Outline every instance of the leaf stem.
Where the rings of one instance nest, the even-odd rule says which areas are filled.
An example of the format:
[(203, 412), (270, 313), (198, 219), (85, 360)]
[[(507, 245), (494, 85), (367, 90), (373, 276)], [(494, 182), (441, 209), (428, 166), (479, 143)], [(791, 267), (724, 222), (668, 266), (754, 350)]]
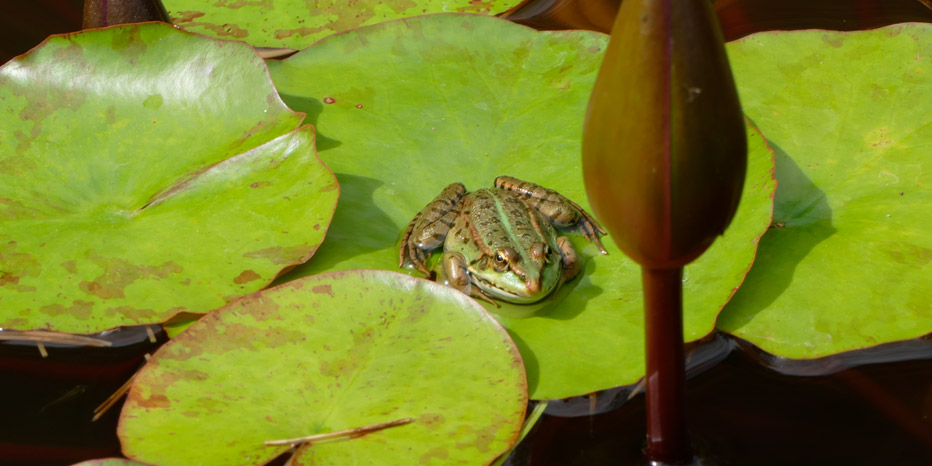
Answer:
[(380, 430), (406, 424), (413, 422), (414, 418), (404, 418), (396, 420), (354, 428), (339, 431), (310, 435), (310, 436), (288, 439), (264, 441), (265, 446), (291, 445), (292, 446), (315, 443), (325, 440), (344, 438), (355, 438)]

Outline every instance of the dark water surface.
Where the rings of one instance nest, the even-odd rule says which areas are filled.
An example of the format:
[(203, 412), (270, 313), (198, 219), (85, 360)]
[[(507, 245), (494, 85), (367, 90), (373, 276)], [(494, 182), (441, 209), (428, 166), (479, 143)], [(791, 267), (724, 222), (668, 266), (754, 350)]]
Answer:
[[(901, 22), (932, 22), (932, 10), (917, 0), (715, 0), (715, 6), (725, 40), (730, 41), (758, 31), (811, 29), (854, 30), (875, 28)], [(506, 15), (511, 20), (540, 29), (585, 29), (609, 33), (621, 0), (528, 0)]]
[[(896, 345), (904, 347), (904, 356), (925, 359), (859, 366), (824, 376), (785, 375), (769, 368), (755, 349), (736, 347), (722, 362), (687, 381), (686, 394), (687, 417), (693, 448), (704, 465), (932, 465), (932, 341), (923, 339), (887, 346), (885, 354), (893, 358)], [(511, 464), (546, 465), (642, 465), (646, 426), (643, 394), (638, 394), (620, 408), (602, 414), (569, 418), (545, 415)], [(817, 365), (780, 360), (783, 369), (812, 373)], [(834, 370), (830, 361), (822, 366), (825, 370)]]

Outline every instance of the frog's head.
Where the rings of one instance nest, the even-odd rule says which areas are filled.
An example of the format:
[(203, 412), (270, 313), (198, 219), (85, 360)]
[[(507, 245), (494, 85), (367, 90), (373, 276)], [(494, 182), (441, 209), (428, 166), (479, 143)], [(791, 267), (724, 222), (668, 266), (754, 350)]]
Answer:
[(558, 255), (545, 242), (537, 242), (532, 244), (525, 255), (519, 254), (513, 247), (505, 247), (498, 250), (491, 257), (487, 256), (480, 260), (476, 267), (470, 270), (474, 284), (487, 294), (495, 298), (514, 303), (532, 303), (540, 300), (548, 295), (557, 287), (562, 270), (562, 263)]

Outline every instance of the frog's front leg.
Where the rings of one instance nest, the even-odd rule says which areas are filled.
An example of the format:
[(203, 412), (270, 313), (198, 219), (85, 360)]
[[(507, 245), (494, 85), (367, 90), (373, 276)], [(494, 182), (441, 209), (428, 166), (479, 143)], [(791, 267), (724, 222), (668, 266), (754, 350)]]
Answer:
[(606, 234), (594, 218), (578, 205), (569, 199), (557, 192), (539, 185), (508, 176), (498, 176), (494, 182), (495, 187), (517, 193), (530, 205), (547, 217), (556, 227), (577, 229), (588, 239), (596, 244), (602, 254), (607, 254), (599, 239), (600, 235)]
[(578, 255), (568, 237), (561, 236), (556, 239), (557, 248), (561, 256), (563, 264), (563, 272), (560, 280), (554, 291), (554, 296), (556, 291), (564, 283), (575, 277), (579, 271), (579, 266)]
[(499, 304), (477, 287), (474, 290), (471, 284), (467, 263), (464, 256), (458, 252), (452, 251), (445, 253), (442, 262), (442, 267), (443, 275), (447, 285), (452, 287), (472, 297), (479, 297), (490, 302), (498, 307)]
[(399, 268), (412, 264), (419, 270), (429, 276), (430, 272), (426, 269), (426, 261), (431, 251), (441, 246), (457, 215), (459, 201), (466, 193), (464, 185), (460, 183), (453, 183), (448, 186), (433, 200), (419, 212), (409, 224), (403, 234), (399, 254), (400, 259)]

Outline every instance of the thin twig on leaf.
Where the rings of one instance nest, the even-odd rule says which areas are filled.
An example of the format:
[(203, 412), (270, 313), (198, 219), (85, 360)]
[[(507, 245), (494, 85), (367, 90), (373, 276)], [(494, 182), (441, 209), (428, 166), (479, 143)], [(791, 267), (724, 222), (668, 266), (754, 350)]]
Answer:
[(304, 437), (289, 439), (265, 441), (265, 446), (297, 445), (317, 443), (326, 440), (345, 438), (356, 438), (383, 429), (407, 424), (413, 422), (413, 418), (403, 418), (387, 422), (333, 432), (317, 434)]

